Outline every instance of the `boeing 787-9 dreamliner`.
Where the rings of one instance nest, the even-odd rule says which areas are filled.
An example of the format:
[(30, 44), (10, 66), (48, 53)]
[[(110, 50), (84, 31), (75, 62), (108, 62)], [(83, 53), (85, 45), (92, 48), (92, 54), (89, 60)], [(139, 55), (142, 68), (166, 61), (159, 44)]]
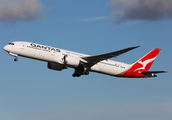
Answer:
[(149, 71), (149, 70), (151, 66), (161, 49), (157, 48), (154, 49), (133, 64), (128, 64), (111, 60), (109, 60), (110, 58), (115, 57), (119, 55), (129, 51), (136, 48), (141, 47), (139, 46), (131, 47), (117, 51), (105, 54), (98, 55), (92, 56), (75, 52), (70, 51), (53, 47), (43, 45), (29, 42), (17, 41), (18, 42), (14, 42), (10, 43), (4, 47), (4, 50), (8, 52), (10, 56), (11, 55), (15, 57), (14, 61), (17, 61), (19, 56), (30, 58), (47, 62), (47, 67), (50, 69), (60, 71), (69, 67), (75, 69), (74, 74), (73, 72), (73, 77), (78, 77), (82, 75), (88, 75), (90, 71), (118, 77), (140, 78), (151, 77), (156, 77), (155, 73), (156, 74), (159, 73), (163, 73), (166, 71)]

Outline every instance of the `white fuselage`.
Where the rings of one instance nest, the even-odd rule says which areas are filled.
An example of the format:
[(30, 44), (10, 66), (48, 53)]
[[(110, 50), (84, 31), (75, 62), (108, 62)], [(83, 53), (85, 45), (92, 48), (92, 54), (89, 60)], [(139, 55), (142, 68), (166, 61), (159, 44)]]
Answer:
[[(14, 45), (7, 45), (3, 48), (11, 55), (16, 56), (21, 56), (25, 57), (39, 60), (49, 62), (62, 64), (62, 59), (64, 55), (71, 56), (82, 61), (82, 57), (86, 57), (90, 55), (88, 55), (79, 53), (66, 50), (61, 49), (48, 46), (38, 44), (27, 42), (14, 42), (13, 41)], [(90, 71), (101, 73), (113, 76), (118, 76), (120, 75), (129, 69), (132, 65), (133, 64), (127, 64), (115, 61), (109, 60), (104, 60), (96, 64), (91, 67)], [(66, 66), (69, 67), (74, 68), (77, 66), (73, 66), (67, 63)]]

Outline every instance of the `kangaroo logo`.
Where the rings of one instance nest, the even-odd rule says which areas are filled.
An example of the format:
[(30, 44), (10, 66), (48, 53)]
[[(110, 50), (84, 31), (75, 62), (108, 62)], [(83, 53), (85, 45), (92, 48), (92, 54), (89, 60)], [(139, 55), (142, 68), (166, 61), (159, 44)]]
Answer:
[(156, 59), (156, 57), (150, 59), (143, 61), (145, 62), (139, 61), (138, 63), (142, 64), (143, 67), (141, 67), (135, 70), (134, 72), (140, 70), (144, 70), (146, 68), (147, 64), (148, 64)]

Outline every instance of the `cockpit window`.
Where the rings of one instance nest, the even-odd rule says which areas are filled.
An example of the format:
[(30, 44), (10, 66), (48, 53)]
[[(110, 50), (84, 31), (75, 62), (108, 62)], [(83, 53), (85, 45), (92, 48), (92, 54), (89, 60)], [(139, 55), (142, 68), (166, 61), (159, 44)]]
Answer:
[(9, 45), (14, 45), (14, 43), (9, 43)]

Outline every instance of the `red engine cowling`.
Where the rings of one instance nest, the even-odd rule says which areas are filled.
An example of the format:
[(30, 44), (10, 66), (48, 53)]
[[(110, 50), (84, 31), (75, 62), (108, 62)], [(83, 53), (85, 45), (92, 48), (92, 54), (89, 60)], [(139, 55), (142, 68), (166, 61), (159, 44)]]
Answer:
[(60, 71), (66, 68), (65, 66), (60, 64), (48, 62), (47, 67), (50, 69)]

